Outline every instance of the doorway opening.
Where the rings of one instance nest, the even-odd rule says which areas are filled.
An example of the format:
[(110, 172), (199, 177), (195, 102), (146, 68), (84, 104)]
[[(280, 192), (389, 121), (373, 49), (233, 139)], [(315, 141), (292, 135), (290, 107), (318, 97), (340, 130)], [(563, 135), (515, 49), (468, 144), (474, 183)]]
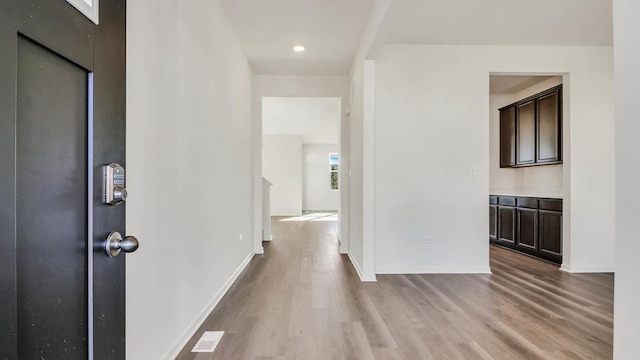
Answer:
[(568, 226), (563, 215), (563, 203), (569, 195), (569, 182), (565, 180), (565, 163), (569, 159), (563, 156), (568, 150), (568, 137), (563, 137), (563, 129), (568, 129), (568, 113), (563, 105), (568, 76), (549, 74), (491, 74), (489, 83), (490, 93), (490, 140), (489, 188), (490, 256), (491, 263), (500, 262), (498, 254), (510, 254), (497, 250), (496, 246), (560, 266), (565, 255), (569, 239), (564, 239), (563, 234)]
[(277, 234), (271, 234), (271, 222), (290, 222), (303, 221), (336, 223), (331, 227), (337, 235), (338, 218), (340, 210), (340, 156), (341, 99), (337, 97), (262, 97), (262, 159), (263, 193), (263, 241), (277, 240)]

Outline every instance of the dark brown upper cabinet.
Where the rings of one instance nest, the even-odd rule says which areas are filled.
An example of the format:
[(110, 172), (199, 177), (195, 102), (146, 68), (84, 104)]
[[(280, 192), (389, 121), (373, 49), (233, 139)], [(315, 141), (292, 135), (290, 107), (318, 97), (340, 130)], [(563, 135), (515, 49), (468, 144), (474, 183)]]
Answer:
[(562, 163), (562, 84), (545, 91), (524, 99), (500, 109), (500, 167), (519, 167)]
[(525, 165), (535, 163), (536, 157), (535, 144), (536, 146), (536, 132), (535, 109), (535, 101), (531, 101), (517, 106), (516, 123), (516, 152), (517, 158), (516, 165)]
[(510, 167), (516, 165), (516, 144), (515, 138), (516, 124), (516, 115), (515, 108), (513, 105), (512, 107), (501, 109), (500, 114), (500, 167)]
[(557, 162), (562, 160), (560, 156), (561, 152), (561, 113), (561, 89), (559, 88), (552, 92), (542, 96), (537, 99), (538, 108), (537, 119), (537, 153), (536, 162), (540, 163)]

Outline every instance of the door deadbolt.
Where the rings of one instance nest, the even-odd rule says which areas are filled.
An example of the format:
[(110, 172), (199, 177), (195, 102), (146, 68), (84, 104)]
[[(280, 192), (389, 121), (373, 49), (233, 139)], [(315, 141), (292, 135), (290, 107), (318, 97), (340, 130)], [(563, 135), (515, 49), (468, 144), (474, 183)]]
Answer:
[(125, 187), (125, 168), (115, 162), (107, 165), (103, 166), (104, 186), (103, 202), (112, 205), (117, 205), (125, 201), (127, 198), (128, 193)]
[(135, 251), (139, 248), (139, 243), (136, 237), (132, 236), (127, 236), (123, 239), (121, 234), (118, 232), (111, 232), (108, 236), (105, 242), (105, 250), (107, 254), (111, 257), (116, 257), (122, 250), (126, 253), (130, 253)]

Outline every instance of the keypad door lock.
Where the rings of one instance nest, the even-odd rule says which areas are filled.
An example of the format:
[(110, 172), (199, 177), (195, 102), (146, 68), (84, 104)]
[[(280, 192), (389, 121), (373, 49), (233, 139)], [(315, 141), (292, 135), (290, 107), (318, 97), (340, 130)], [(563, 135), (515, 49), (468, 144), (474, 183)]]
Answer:
[(127, 191), (125, 187), (125, 168), (115, 162), (107, 165), (103, 166), (104, 178), (104, 195), (103, 202), (106, 204), (117, 205), (125, 201), (127, 197)]

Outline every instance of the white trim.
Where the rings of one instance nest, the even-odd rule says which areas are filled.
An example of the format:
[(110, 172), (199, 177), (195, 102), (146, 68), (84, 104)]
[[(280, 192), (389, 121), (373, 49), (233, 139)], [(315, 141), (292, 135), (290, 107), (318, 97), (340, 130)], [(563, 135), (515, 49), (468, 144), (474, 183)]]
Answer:
[(350, 261), (358, 276), (361, 280), (362, 282), (362, 273), (360, 268), (358, 264), (355, 260), (354, 257), (351, 252), (348, 252), (347, 254)]
[(242, 262), (214, 297), (193, 321), (191, 326), (185, 331), (184, 335), (180, 338), (163, 358), (166, 359), (175, 359), (180, 352), (192, 337), (209, 315), (215, 308), (239, 276), (250, 262), (255, 254), (250, 253)]
[(377, 279), (376, 274), (372, 273), (373, 274), (366, 274), (361, 277), (361, 281), (364, 282), (377, 282)]
[(338, 212), (338, 231), (337, 236), (340, 243), (339, 254), (348, 254), (349, 212), (349, 152), (350, 154), (349, 145), (349, 115), (351, 111), (347, 95), (344, 100), (341, 96), (339, 101), (344, 113), (340, 118), (339, 150), (339, 154), (342, 154), (339, 159), (339, 169), (342, 175), (339, 176), (340, 202)]
[(492, 274), (490, 267), (451, 267), (447, 266), (443, 267), (431, 267), (427, 266), (421, 267), (399, 267), (390, 266), (376, 269), (376, 274), (448, 274)]
[(375, 238), (376, 234), (375, 227), (375, 145), (376, 103), (376, 95), (375, 60), (365, 60), (363, 67), (363, 114), (362, 116), (363, 126), (362, 180), (362, 262), (361, 266), (365, 277), (371, 277), (375, 278)]
[(612, 267), (608, 266), (572, 266), (563, 264), (560, 268), (560, 270), (569, 273), (612, 273), (616, 270)]
[(92, 0), (90, 5), (84, 0), (65, 0), (90, 20), (98, 26), (99, 20), (99, 0)]
[(340, 237), (340, 236), (339, 232), (336, 237), (339, 242), (339, 253), (343, 255), (348, 255), (348, 252), (346, 248), (346, 244), (344, 244)]
[(338, 238), (340, 246), (339, 247), (339, 253), (344, 255), (347, 254), (348, 254), (348, 249), (347, 247), (348, 245), (346, 241), (344, 242), (343, 243), (342, 239)]
[(264, 249), (262, 244), (263, 232), (263, 183), (262, 160), (262, 135), (262, 96), (259, 96), (255, 88), (252, 91), (252, 102), (253, 134), (253, 178), (254, 182), (253, 191), (253, 242), (255, 254), (264, 254)]
[(87, 245), (88, 289), (88, 301), (87, 314), (88, 336), (87, 340), (88, 350), (88, 360), (94, 360), (94, 262), (94, 226), (94, 137), (94, 73), (88, 73), (88, 113), (87, 136), (87, 177), (88, 189), (87, 193), (88, 197), (87, 204), (87, 226), (88, 224), (87, 232), (88, 236)]
[(277, 80), (278, 86), (271, 87), (273, 75), (255, 75), (252, 100), (253, 133), (253, 175), (254, 179), (253, 194), (253, 229), (255, 254), (262, 254), (262, 174), (262, 108), (263, 98), (272, 97), (289, 97), (293, 98), (310, 97), (335, 98), (339, 99), (341, 111), (340, 124), (340, 140), (338, 153), (341, 154), (339, 172), (344, 175), (339, 177), (340, 204), (338, 229), (342, 234), (342, 240), (340, 253), (346, 253), (349, 245), (349, 178), (350, 174), (349, 155), (349, 121), (346, 109), (349, 102), (349, 91), (348, 84), (339, 85), (338, 80), (347, 76), (338, 76), (327, 82), (325, 77), (312, 75), (292, 75)]
[(377, 282), (377, 278), (376, 278), (375, 274), (372, 274), (367, 276), (363, 276), (359, 265), (350, 251), (349, 253), (347, 254), (352, 265), (356, 271), (357, 274), (361, 281), (362, 282)]
[(262, 239), (264, 240), (262, 241), (271, 241), (274, 239), (272, 238), (274, 237), (270, 236)]

